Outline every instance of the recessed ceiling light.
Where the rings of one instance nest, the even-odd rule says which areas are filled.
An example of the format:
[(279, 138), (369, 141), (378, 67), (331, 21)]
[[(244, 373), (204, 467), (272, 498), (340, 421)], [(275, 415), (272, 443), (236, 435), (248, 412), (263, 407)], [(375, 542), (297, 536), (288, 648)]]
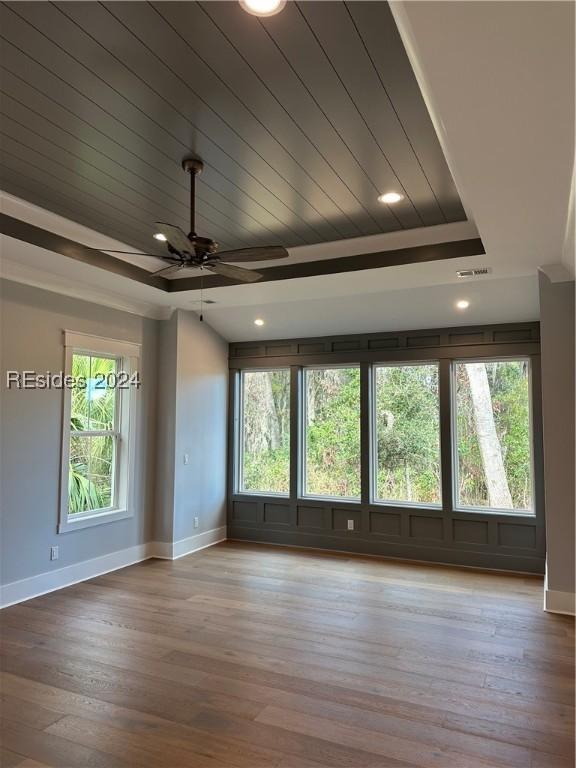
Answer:
[(162, 242), (166, 242), (167, 240), (166, 236), (164, 234), (160, 233), (156, 233), (152, 236), (157, 240)]
[(456, 307), (459, 309), (463, 310), (468, 308), (470, 304), (471, 303), (467, 300), (460, 300), (456, 302)]
[(378, 197), (378, 201), (385, 204), (393, 204), (398, 202), (404, 198), (404, 196), (396, 192), (390, 192), (383, 194)]
[(241, 7), (250, 14), (260, 16), (271, 16), (276, 14), (282, 10), (286, 4), (286, 0), (239, 0)]
[(257, 326), (264, 326), (265, 322), (263, 319), (259, 318), (258, 318), (254, 320), (254, 324)]

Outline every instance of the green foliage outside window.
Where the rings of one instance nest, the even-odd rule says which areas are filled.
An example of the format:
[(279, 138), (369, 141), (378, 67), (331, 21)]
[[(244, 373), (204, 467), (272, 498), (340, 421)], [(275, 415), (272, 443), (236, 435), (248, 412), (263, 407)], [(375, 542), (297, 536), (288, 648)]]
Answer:
[(243, 459), (241, 489), (247, 492), (288, 493), (290, 476), (289, 466), (290, 438), (290, 373), (288, 369), (272, 371), (246, 371), (243, 375), (243, 423), (242, 427)]
[(530, 421), (529, 362), (520, 360), (471, 363), (458, 363), (455, 368), (457, 407), (458, 499), (460, 505), (523, 510), (533, 509)]
[(376, 368), (375, 379), (375, 423), (377, 458), (377, 495), (377, 500), (423, 503), (441, 503), (440, 481), (438, 370), (437, 364), (427, 365), (385, 366)]
[(306, 407), (306, 467), (305, 488), (308, 495), (360, 498), (360, 369), (356, 367), (327, 369), (310, 369), (306, 371), (305, 387)]
[(105, 379), (101, 385), (97, 383), (98, 375), (105, 377), (116, 372), (116, 359), (80, 354), (73, 354), (72, 374), (78, 384), (71, 391), (70, 450), (69, 463), (68, 508), (70, 514), (106, 508), (112, 506), (115, 442), (114, 437), (107, 435), (89, 435), (94, 431), (110, 431), (114, 429), (116, 390), (108, 386)]
[[(456, 503), (465, 506), (526, 510), (533, 510), (530, 421), (529, 364), (525, 360), (453, 363), (456, 410)], [(374, 424), (375, 496), (378, 501), (441, 504), (440, 429), (438, 363), (374, 366)], [(304, 369), (303, 402), (305, 409), (304, 460), (304, 491), (306, 495), (360, 499), (360, 367)], [(243, 372), (242, 454), (243, 458), (241, 491), (288, 494), (290, 479), (290, 374), (288, 369)]]

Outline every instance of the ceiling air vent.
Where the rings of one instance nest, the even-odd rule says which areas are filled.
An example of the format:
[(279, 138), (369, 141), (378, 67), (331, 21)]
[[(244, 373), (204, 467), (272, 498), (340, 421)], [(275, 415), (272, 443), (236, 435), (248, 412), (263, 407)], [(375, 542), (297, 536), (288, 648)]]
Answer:
[(460, 278), (471, 278), (486, 275), (491, 272), (491, 268), (487, 267), (478, 267), (478, 268), (462, 270), (457, 271), (457, 276)]

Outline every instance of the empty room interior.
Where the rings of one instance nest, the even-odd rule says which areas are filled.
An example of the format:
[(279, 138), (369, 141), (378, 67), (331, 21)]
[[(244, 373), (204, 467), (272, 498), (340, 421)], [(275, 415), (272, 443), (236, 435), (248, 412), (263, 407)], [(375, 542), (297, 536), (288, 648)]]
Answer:
[(1, 301), (0, 766), (9, 768), (574, 768), (575, 462), (575, 2), (567, 1), (194, 0), (177, 2), (0, 2), (0, 295)]

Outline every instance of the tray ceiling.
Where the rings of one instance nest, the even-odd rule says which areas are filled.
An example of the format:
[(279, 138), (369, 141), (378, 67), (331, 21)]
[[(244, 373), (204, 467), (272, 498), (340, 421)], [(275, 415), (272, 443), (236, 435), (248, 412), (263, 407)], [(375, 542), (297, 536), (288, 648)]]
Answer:
[[(188, 230), (188, 180), (180, 165), (184, 155), (201, 156), (206, 166), (197, 186), (197, 232), (217, 239), (224, 249), (278, 243), (290, 247), (464, 220), (466, 217), (387, 2), (289, 2), (279, 15), (261, 20), (242, 11), (237, 2), (176, 2), (152, 4), (132, 2), (1, 3), (0, 12), (2, 43), (2, 99), (1, 186), (8, 192), (140, 249), (153, 250), (153, 221), (170, 221)], [(402, 193), (405, 199), (391, 207), (377, 202), (378, 194), (392, 190)]]

